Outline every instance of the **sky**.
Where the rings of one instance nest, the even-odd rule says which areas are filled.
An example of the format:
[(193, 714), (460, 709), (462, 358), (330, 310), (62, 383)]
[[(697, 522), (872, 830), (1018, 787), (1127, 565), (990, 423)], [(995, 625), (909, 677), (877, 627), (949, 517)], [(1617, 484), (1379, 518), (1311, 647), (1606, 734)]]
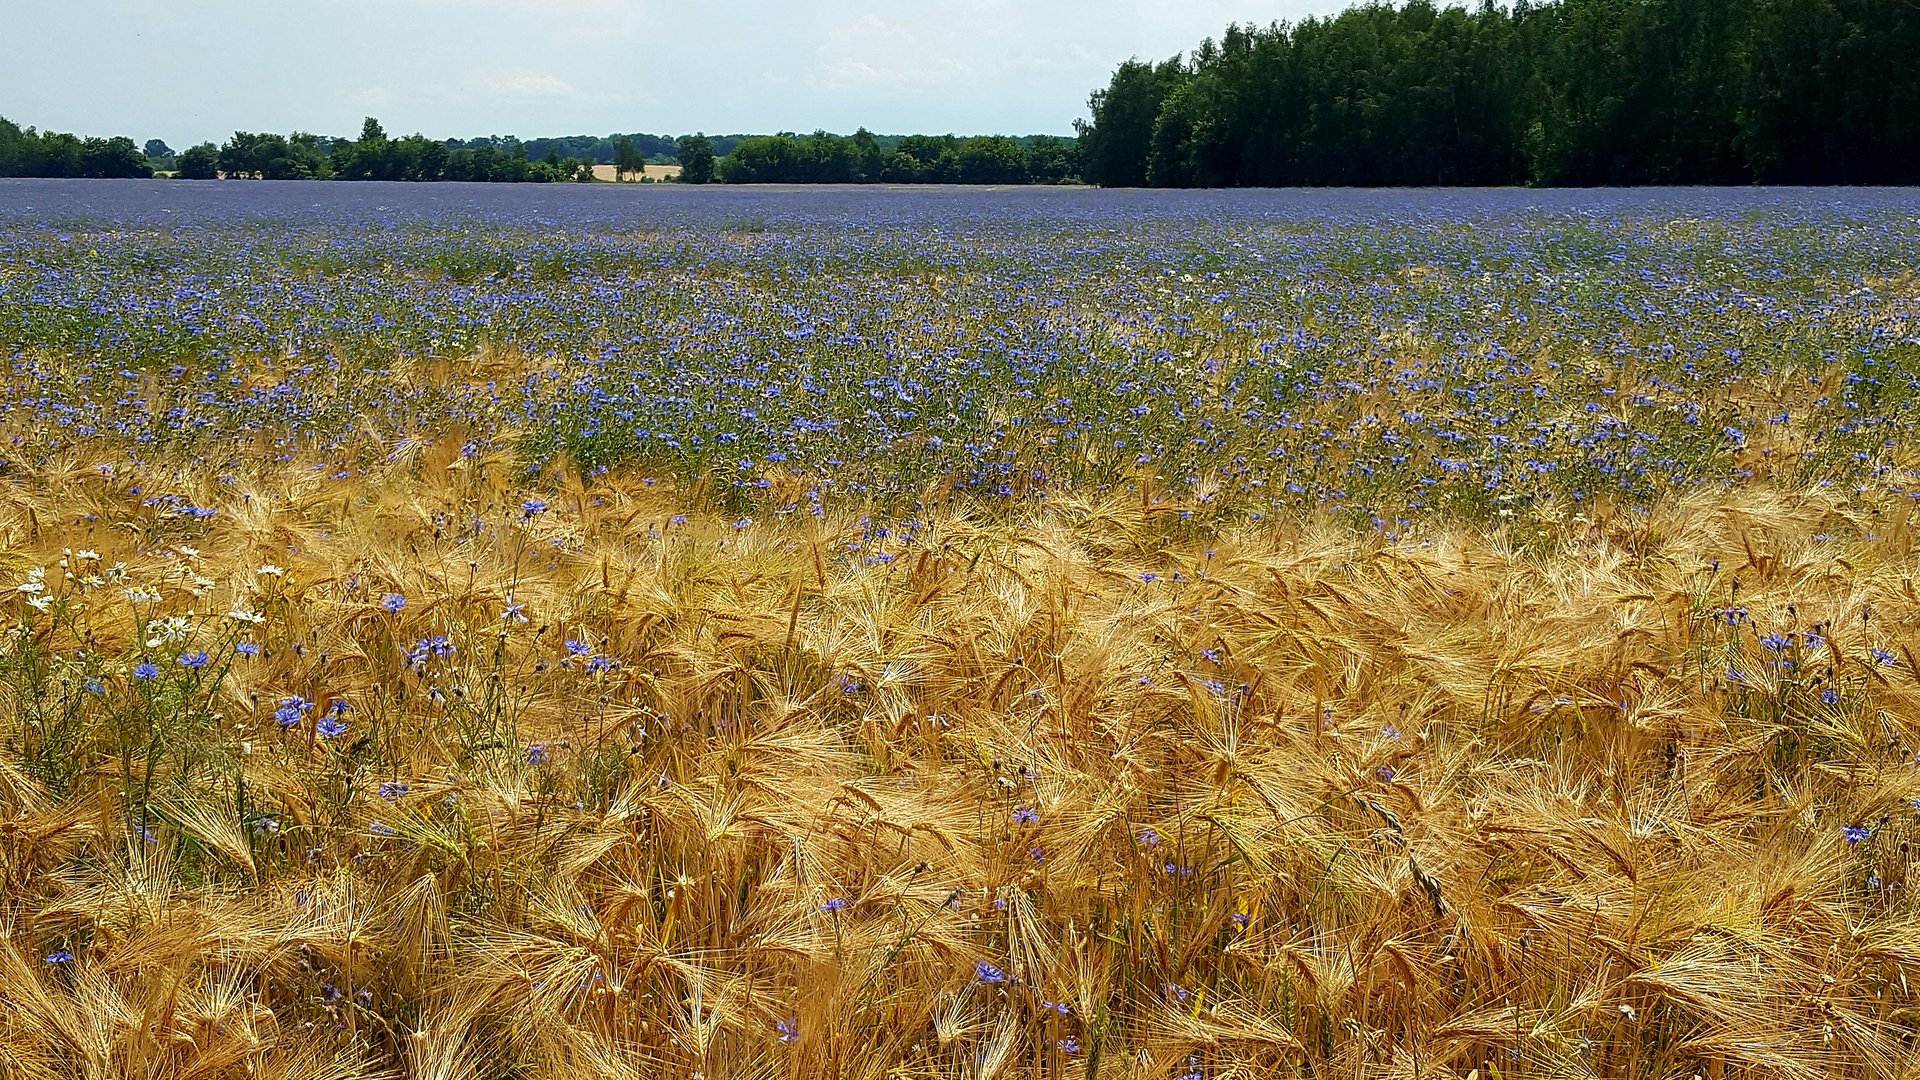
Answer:
[(531, 0), (5, 0), (9, 62), (0, 68), (0, 116), (45, 130), (164, 139), (177, 149), (244, 129), (356, 136), (363, 116), (378, 116), (390, 134), (421, 132), (439, 138), (513, 133), (522, 137), (623, 132), (723, 134), (868, 128), (881, 133), (1070, 133), (1091, 92), (1128, 56), (1159, 59), (1189, 50), (1234, 22), (1261, 24), (1340, 10), (1345, 0)]

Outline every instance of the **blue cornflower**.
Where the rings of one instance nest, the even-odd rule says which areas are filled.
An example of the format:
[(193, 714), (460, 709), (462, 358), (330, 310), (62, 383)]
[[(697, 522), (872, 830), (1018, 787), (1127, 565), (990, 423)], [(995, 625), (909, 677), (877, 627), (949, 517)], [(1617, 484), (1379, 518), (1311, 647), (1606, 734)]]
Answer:
[(61, 965), (73, 962), (75, 955), (65, 948), (55, 950), (44, 957), (45, 961), (50, 964)]
[(257, 643), (249, 642), (240, 642), (235, 645), (235, 652), (240, 655), (251, 657), (257, 656), (260, 651), (260, 647)]
[(381, 783), (377, 789), (378, 796), (390, 802), (407, 793), (410, 789), (409, 785), (391, 781)]
[(294, 695), (281, 700), (275, 714), (275, 718), (282, 728), (289, 728), (299, 723), (306, 712), (312, 708), (312, 703), (299, 695)]
[(143, 680), (150, 680), (159, 676), (160, 670), (154, 663), (143, 661), (132, 667), (132, 674), (135, 678)]
[(998, 984), (1005, 981), (1006, 975), (1003, 970), (984, 960), (976, 961), (975, 970), (976, 975), (981, 981), (991, 984)]
[(452, 655), (457, 649), (446, 635), (437, 635), (429, 638), (424, 638), (417, 642), (408, 655), (409, 662), (416, 667), (424, 665), (429, 657)]
[(406, 603), (405, 597), (398, 593), (388, 593), (382, 598), (381, 605), (389, 613), (397, 613), (403, 609)]
[(564, 644), (570, 656), (585, 656), (591, 651), (591, 647), (581, 640), (575, 639), (567, 639)]
[(836, 913), (842, 910), (847, 906), (847, 902), (844, 898), (834, 897), (825, 902), (820, 905), (822, 911), (828, 913)]
[(1022, 806), (1015, 809), (1012, 814), (1012, 820), (1019, 824), (1034, 824), (1037, 820), (1037, 812), (1033, 807)]
[(1759, 643), (1771, 651), (1779, 651), (1791, 647), (1792, 639), (1777, 632), (1773, 632), (1762, 638)]
[(1895, 662), (1895, 657), (1889, 650), (1879, 647), (1874, 647), (1871, 651), (1871, 656), (1875, 663), (1881, 666), (1892, 666)]
[(197, 650), (183, 655), (178, 658), (178, 663), (186, 667), (196, 669), (204, 667), (209, 661), (209, 654), (203, 650)]
[(1871, 836), (1871, 829), (1865, 826), (1857, 825), (1842, 826), (1841, 832), (1844, 840), (1849, 844), (1858, 843), (1867, 839)]
[(540, 743), (528, 745), (524, 758), (529, 766), (538, 766), (547, 762), (550, 756), (548, 744)]
[(521, 508), (524, 516), (531, 517), (547, 511), (548, 505), (545, 500), (535, 498), (524, 500)]
[(1057, 1046), (1062, 1053), (1069, 1056), (1078, 1054), (1081, 1049), (1081, 1042), (1075, 1037), (1069, 1036), (1058, 1041)]
[(331, 738), (339, 736), (345, 733), (347, 729), (346, 724), (335, 715), (330, 713), (316, 724), (315, 729), (316, 733), (322, 737)]
[(98, 695), (104, 695), (106, 692), (106, 687), (104, 683), (97, 678), (88, 677), (83, 684), (82, 689), (86, 692)]
[(776, 1022), (776, 1028), (780, 1042), (789, 1044), (797, 1041), (799, 1037), (797, 1018), (790, 1018)]

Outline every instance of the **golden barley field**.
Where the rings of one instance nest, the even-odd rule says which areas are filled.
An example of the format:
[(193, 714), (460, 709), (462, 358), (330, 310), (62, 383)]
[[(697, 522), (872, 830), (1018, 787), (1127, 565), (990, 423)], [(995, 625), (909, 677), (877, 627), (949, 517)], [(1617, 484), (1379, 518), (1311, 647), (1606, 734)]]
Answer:
[[(1916, 809), (1914, 631), (1920, 620), (1910, 503), (1865, 506), (1812, 492), (1755, 490), (1675, 501), (1646, 516), (1576, 523), (1550, 538), (1464, 530), (1393, 543), (1303, 521), (1194, 531), (1146, 492), (1053, 506), (998, 524), (954, 510), (922, 522), (914, 554), (895, 558), (854, 521), (756, 522), (682, 512), (673, 491), (636, 480), (566, 480), (540, 498), (513, 488), (511, 462), (425, 443), (400, 449), (381, 473), (337, 481), (298, 459), (217, 490), (206, 478), (62, 462), (15, 479), (0, 513), (14, 607), (0, 739), (15, 752), (0, 775), (0, 1076), (553, 1077), (1485, 1076), (1911, 1076), (1920, 919), (1911, 900)], [(138, 494), (163, 485), (218, 510), (186, 543)], [(166, 664), (109, 671), (98, 660), (144, 650)]]

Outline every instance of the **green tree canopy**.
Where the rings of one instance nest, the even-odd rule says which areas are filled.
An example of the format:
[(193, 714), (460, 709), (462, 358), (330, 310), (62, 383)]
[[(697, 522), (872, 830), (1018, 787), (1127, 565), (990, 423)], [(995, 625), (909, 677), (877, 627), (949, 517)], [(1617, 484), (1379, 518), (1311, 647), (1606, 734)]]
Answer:
[(682, 167), (679, 182), (693, 184), (705, 184), (714, 181), (716, 173), (716, 159), (711, 141), (702, 132), (679, 138), (676, 149), (678, 161)]
[(210, 180), (218, 178), (219, 162), (219, 148), (210, 141), (192, 147), (182, 152), (177, 159), (177, 173), (180, 178), (192, 180)]
[(623, 178), (631, 174), (642, 173), (647, 160), (632, 139), (624, 136), (616, 141), (614, 155), (616, 178)]
[(1235, 26), (1183, 57), (1155, 64), (1130, 59), (1090, 98), (1091, 120), (1080, 131), (1083, 173), (1091, 181), (1110, 186), (1368, 185), (1846, 183), (1920, 183), (1920, 26), (1920, 4), (1876, 0), (1576, 0), (1505, 7), (1483, 0), (1475, 10), (1411, 0), (1403, 4), (1365, 3), (1334, 16), (1260, 28)]

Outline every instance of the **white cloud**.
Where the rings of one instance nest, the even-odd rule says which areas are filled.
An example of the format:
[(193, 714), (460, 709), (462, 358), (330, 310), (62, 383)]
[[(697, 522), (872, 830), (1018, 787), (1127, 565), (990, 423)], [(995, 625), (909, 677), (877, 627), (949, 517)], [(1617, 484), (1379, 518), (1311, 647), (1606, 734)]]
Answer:
[(923, 64), (883, 64), (878, 66), (854, 57), (840, 57), (819, 63), (812, 70), (812, 84), (825, 89), (847, 89), (893, 87), (899, 89), (922, 89), (954, 82), (972, 75), (974, 68), (955, 60), (943, 59)]
[(830, 90), (872, 88), (920, 89), (947, 84), (979, 74), (962, 50), (955, 50), (952, 38), (870, 15), (831, 28), (817, 52), (818, 60), (808, 69), (808, 81), (817, 87)]
[(454, 12), (490, 25), (519, 24), (526, 38), (582, 46), (630, 37), (658, 21), (654, 0), (405, 0), (417, 6)]
[(491, 78), (485, 84), (487, 91), (501, 97), (536, 98), (579, 98), (581, 94), (572, 84), (552, 74), (538, 73), (525, 73), (511, 76)]

